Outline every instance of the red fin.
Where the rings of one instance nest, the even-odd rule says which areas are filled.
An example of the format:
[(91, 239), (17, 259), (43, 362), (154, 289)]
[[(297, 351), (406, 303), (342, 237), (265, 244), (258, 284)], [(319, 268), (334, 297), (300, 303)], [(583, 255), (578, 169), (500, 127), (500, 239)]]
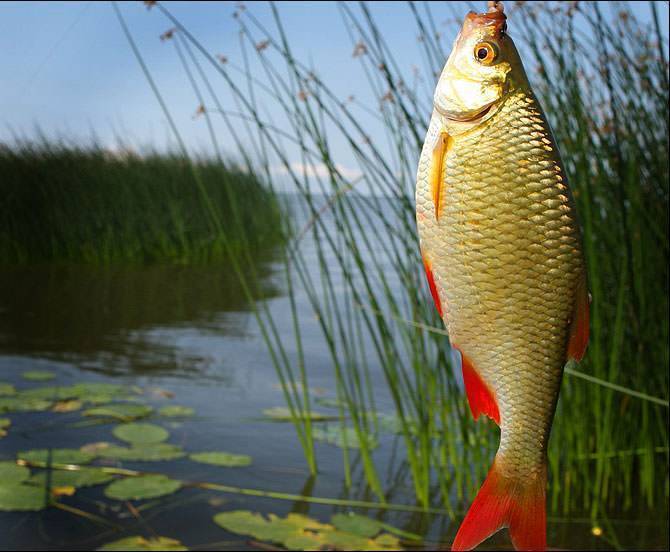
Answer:
[(545, 502), (546, 468), (534, 478), (530, 477), (522, 479), (506, 477), (496, 464), (498, 460), (496, 458), (485, 481), (472, 504), (459, 529), (451, 549), (455, 551), (470, 550), (503, 527), (509, 527), (510, 537), (516, 550), (544, 551), (546, 547), (546, 511)]
[(441, 303), (435, 282), (432, 270), (429, 262), (428, 262), (424, 256), (423, 261), (425, 271), (431, 294), (440, 317), (442, 317), (442, 308)]
[(442, 189), (444, 161), (449, 149), (453, 145), (453, 140), (449, 134), (443, 131), (437, 137), (436, 142), (433, 148), (430, 169), (429, 180), (431, 188), (431, 192), (434, 205), (435, 218), (439, 219), (441, 208), (441, 203), (442, 199), (441, 194)]
[(488, 386), (479, 375), (471, 361), (461, 352), (462, 362), (462, 369), (465, 389), (472, 414), (476, 421), (480, 414), (484, 414), (496, 422), (500, 427), (500, 418), (499, 409), (492, 390)]
[(577, 292), (570, 330), (567, 352), (567, 358), (579, 361), (583, 358), (588, 344), (589, 336), (590, 299), (585, 278), (583, 278), (579, 285)]

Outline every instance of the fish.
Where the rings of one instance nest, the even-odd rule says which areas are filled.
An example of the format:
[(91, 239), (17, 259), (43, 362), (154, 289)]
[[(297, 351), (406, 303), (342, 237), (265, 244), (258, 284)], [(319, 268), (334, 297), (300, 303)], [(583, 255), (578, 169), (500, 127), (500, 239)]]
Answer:
[(590, 302), (580, 227), (574, 200), (556, 141), (539, 101), (531, 87), (518, 51), (507, 29), (507, 18), (499, 4), (484, 13), (468, 12), (437, 83), (433, 100), (433, 110), (418, 163), (416, 186), (416, 220), (422, 259), (430, 293), (448, 332), (451, 346), (460, 352), (465, 392), (473, 417), (487, 416), (500, 426), (500, 443), (490, 470), (456, 534), (451, 550), (470, 550), (501, 529), (506, 527), (516, 550), (545, 550), (546, 542), (547, 449), (565, 364), (571, 359), (582, 360), (588, 343)]

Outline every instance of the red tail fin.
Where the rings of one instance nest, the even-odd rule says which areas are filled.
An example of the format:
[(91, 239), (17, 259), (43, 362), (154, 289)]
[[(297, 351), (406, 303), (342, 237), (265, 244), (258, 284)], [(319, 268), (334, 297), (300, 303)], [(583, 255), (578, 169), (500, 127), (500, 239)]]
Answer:
[(495, 462), (460, 527), (452, 546), (452, 551), (470, 550), (503, 527), (508, 527), (512, 542), (516, 550), (544, 551), (546, 547), (546, 518), (545, 503), (546, 469), (536, 478), (519, 479), (506, 477)]

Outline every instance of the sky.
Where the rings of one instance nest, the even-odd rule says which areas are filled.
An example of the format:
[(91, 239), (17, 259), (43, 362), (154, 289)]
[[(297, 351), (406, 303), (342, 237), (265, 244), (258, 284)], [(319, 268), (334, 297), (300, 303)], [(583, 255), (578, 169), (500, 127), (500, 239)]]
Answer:
[[(165, 117), (141, 70), (109, 2), (0, 2), (0, 142), (11, 142), (14, 136), (35, 137), (39, 132), (48, 137), (64, 137), (85, 144), (93, 137), (104, 147), (115, 148), (119, 139), (134, 146), (162, 149), (174, 143)], [(342, 99), (354, 93), (362, 101), (375, 102), (363, 84), (364, 75), (352, 58), (353, 45), (336, 4), (332, 2), (279, 2), (278, 7), (293, 48), (300, 58), (312, 64)], [(189, 149), (200, 152), (212, 152), (204, 118), (194, 116), (199, 103), (180, 64), (172, 41), (163, 41), (158, 37), (172, 26), (156, 8), (148, 9), (141, 1), (118, 3), (132, 33)], [(192, 2), (169, 2), (168, 7), (197, 37), (211, 53), (226, 55), (232, 64), (242, 65), (238, 21), (233, 17), (238, 2)], [(374, 2), (370, 8), (393, 49), (399, 63), (409, 74), (411, 66), (420, 64), (416, 30), (405, 2)], [(481, 9), (485, 2), (435, 2), (431, 7), (446, 52), (455, 37), (453, 14), (464, 15), (473, 5)], [(245, 6), (262, 23), (272, 27), (272, 14), (267, 2), (250, 2)], [(235, 155), (231, 139), (222, 123), (216, 129), (224, 155)], [(332, 146), (340, 153), (344, 170), (355, 174), (342, 144)], [(661, 2), (660, 9), (667, 33), (668, 3)], [(268, 107), (267, 116), (281, 125), (280, 115)], [(641, 18), (648, 17), (648, 6), (640, 4)], [(222, 92), (222, 101), (233, 109), (232, 100)], [(429, 76), (425, 85), (431, 89), (434, 85), (434, 78)], [(216, 86), (216, 74), (210, 73)]]

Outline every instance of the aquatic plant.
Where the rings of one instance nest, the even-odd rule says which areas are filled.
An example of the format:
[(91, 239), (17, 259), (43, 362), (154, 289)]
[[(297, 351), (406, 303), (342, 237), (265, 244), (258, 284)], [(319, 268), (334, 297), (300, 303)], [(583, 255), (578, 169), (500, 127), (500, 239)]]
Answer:
[[(24, 140), (0, 149), (0, 171), (3, 175), (0, 192), (4, 198), (0, 213), (0, 262), (11, 263), (74, 261), (101, 264), (167, 261), (175, 263), (225, 261), (245, 248), (270, 248), (282, 242), (283, 236), (270, 228), (280, 225), (280, 207), (277, 197), (254, 175), (216, 159), (189, 159), (178, 153), (161, 154), (149, 151), (143, 154), (123, 145), (115, 152), (97, 145), (86, 147), (66, 143), (30, 142)], [(242, 221), (241, 225), (233, 224), (234, 208)]]
[[(361, 65), (376, 105), (338, 96), (324, 75), (296, 56), (276, 6), (272, 5), (273, 29), (266, 28), (251, 11), (240, 7), (236, 13), (244, 52), (242, 67), (214, 55), (163, 4), (154, 3), (174, 27), (170, 33), (184, 68), (210, 95), (199, 111), (243, 120), (256, 161), (271, 180), (270, 162), (276, 159), (301, 198), (306, 225), (294, 229), (295, 238), (283, 260), (295, 339), (292, 357), (276, 331), (278, 322), (261, 305), (257, 314), (310, 469), (316, 471), (306, 353), (295, 298), (304, 293), (317, 320), (332, 363), (336, 384), (345, 482), (351, 484), (351, 449), (346, 437), (355, 433), (357, 450), (369, 486), (383, 502), (386, 498), (373, 456), (374, 438), (380, 427), (375, 406), (380, 394), (371, 388), (370, 370), (382, 370), (403, 440), (416, 498), (427, 509), (438, 494), (453, 517), (453, 503), (471, 497), (487, 471), (496, 441), (473, 422), (450, 361), (452, 354), (422, 274), (414, 217), (414, 180), (416, 161), (431, 108), (432, 84), (449, 50), (436, 28), (435, 7), (410, 2), (408, 18), (417, 27), (422, 68), (408, 76), (395, 60), (390, 43), (368, 5), (339, 4), (342, 20), (352, 39), (353, 56)], [(592, 300), (591, 343), (583, 365), (567, 368), (550, 453), (551, 505), (566, 511), (588, 509), (595, 519), (610, 507), (652, 506), (668, 492), (668, 236), (668, 56), (655, 5), (650, 4), (651, 24), (640, 22), (629, 4), (619, 4), (607, 13), (595, 2), (563, 4), (521, 3), (508, 7), (511, 28), (555, 132), (582, 218)], [(206, 62), (239, 107), (235, 113), (222, 108), (211, 82), (198, 68)], [(357, 162), (357, 176), (342, 167), (333, 147), (335, 136)], [(286, 118), (281, 128), (264, 118), (262, 107), (272, 103)], [(380, 123), (381, 133), (372, 137), (362, 119)], [(307, 262), (305, 243), (316, 251), (317, 264)], [(241, 157), (248, 160), (254, 155), (238, 140)], [(250, 72), (249, 52), (256, 57), (258, 71)], [(336, 286), (331, 274), (337, 270), (344, 284)]]

